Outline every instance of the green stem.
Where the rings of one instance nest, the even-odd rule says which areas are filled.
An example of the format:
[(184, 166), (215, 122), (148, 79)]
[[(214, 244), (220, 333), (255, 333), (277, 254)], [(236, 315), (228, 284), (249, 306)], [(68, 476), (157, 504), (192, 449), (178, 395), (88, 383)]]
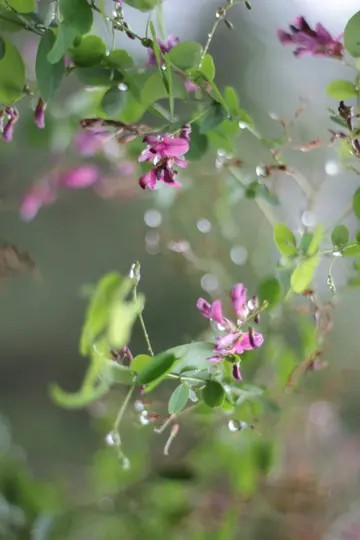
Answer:
[(117, 432), (118, 434), (120, 424), (127, 407), (133, 393), (135, 389), (135, 385), (131, 386), (119, 411), (113, 426), (113, 431)]
[(200, 62), (200, 66), (202, 62), (209, 49), (210, 45), (219, 25), (226, 17), (228, 11), (238, 3), (244, 0), (238, 0), (236, 1), (232, 0), (228, 0), (226, 5), (217, 9), (216, 15), (216, 19), (210, 32), (206, 43), (204, 47)]
[[(138, 318), (143, 331), (144, 336), (147, 346), (149, 352), (151, 356), (155, 356), (153, 350), (144, 320), (141, 312), (138, 314)], [(135, 286), (133, 295), (134, 297), (134, 301), (137, 302), (137, 291)]]

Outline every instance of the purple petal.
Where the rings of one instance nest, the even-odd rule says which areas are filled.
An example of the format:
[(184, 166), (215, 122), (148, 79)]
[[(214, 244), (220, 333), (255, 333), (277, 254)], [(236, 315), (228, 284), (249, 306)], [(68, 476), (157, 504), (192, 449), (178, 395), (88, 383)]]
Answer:
[(224, 319), (222, 312), (222, 309), (221, 300), (216, 300), (211, 304), (211, 309), (210, 318), (219, 324), (222, 324)]
[(55, 200), (56, 196), (56, 192), (48, 185), (41, 186), (37, 186), (31, 187), (25, 195), (20, 205), (20, 214), (21, 218), (25, 221), (31, 221), (35, 217), (42, 206), (49, 205)]
[(241, 354), (243, 351), (248, 350), (252, 350), (259, 347), (263, 344), (264, 339), (262, 334), (254, 331), (253, 330), (251, 340), (249, 334), (250, 333), (243, 333), (240, 339), (236, 344), (235, 347), (238, 353)]
[(224, 359), (220, 356), (213, 356), (206, 359), (209, 360), (207, 361), (214, 363), (218, 363)]
[(109, 137), (109, 132), (105, 132), (79, 131), (75, 136), (74, 142), (76, 150), (82, 155), (88, 156), (92, 155), (101, 149), (105, 141)]
[(84, 165), (82, 166), (76, 167), (66, 172), (60, 174), (57, 181), (57, 186), (65, 188), (82, 189), (94, 185), (99, 179), (99, 171), (97, 167), (92, 165)]
[(236, 340), (237, 336), (237, 333), (229, 333), (224, 336), (220, 336), (216, 338), (216, 342), (215, 349), (216, 352), (221, 352), (225, 354), (226, 354), (226, 350), (230, 347), (232, 348), (233, 345)]
[(39, 98), (39, 99), (36, 106), (34, 114), (34, 122), (36, 126), (40, 129), (44, 129), (45, 127), (45, 117), (46, 103), (41, 99), (43, 98)]
[(333, 39), (331, 35), (325, 28), (321, 23), (317, 23), (315, 27), (315, 30), (320, 40), (318, 40), (325, 44), (333, 41)]
[(212, 318), (211, 317), (211, 304), (206, 301), (205, 299), (201, 298), (199, 298), (196, 304), (196, 306), (199, 310), (202, 316), (203, 316), (208, 319)]
[(280, 29), (277, 31), (277, 35), (280, 41), (283, 45), (288, 44), (293, 42), (293, 40), (292, 36), (288, 33)]
[(165, 135), (161, 144), (161, 148), (159, 148), (159, 153), (161, 153), (162, 157), (179, 157), (188, 152), (189, 148), (189, 143), (186, 139), (179, 137), (172, 137), (168, 135)]
[(239, 284), (234, 285), (232, 289), (231, 288), (230, 296), (235, 314), (238, 316), (242, 315), (246, 302), (247, 289), (246, 289), (242, 283), (237, 283)]
[(156, 185), (157, 178), (156, 175), (156, 171), (155, 169), (151, 169), (150, 171), (141, 176), (139, 180), (139, 184), (142, 189), (144, 189), (148, 188), (152, 190), (155, 189)]
[(241, 376), (239, 364), (234, 364), (233, 367), (233, 371), (232, 369), (234, 379), (238, 381), (240, 381), (242, 380), (242, 376)]

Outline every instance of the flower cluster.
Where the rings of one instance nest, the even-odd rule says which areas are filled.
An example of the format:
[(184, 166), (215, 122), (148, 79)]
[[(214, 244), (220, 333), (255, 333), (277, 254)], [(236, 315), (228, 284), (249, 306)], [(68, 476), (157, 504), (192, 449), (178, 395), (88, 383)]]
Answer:
[(182, 157), (189, 151), (189, 137), (191, 130), (190, 125), (186, 124), (182, 127), (179, 137), (172, 134), (166, 133), (159, 135), (149, 135), (144, 138), (144, 142), (147, 144), (147, 148), (143, 151), (139, 157), (139, 162), (149, 162), (153, 163), (154, 167), (139, 179), (139, 183), (142, 188), (155, 189), (157, 181), (160, 181), (178, 188), (181, 184), (175, 180), (177, 172), (173, 169), (175, 165), (182, 168), (187, 168), (188, 162)]
[(216, 363), (227, 359), (233, 363), (233, 375), (236, 380), (242, 380), (239, 366), (240, 360), (239, 356), (245, 351), (252, 350), (261, 346), (264, 340), (262, 334), (254, 331), (250, 325), (245, 332), (243, 327), (251, 315), (256, 323), (258, 319), (256, 315), (258, 307), (257, 297), (253, 297), (247, 302), (247, 290), (240, 282), (231, 289), (230, 296), (233, 309), (237, 319), (235, 322), (223, 316), (221, 300), (217, 299), (210, 304), (201, 297), (197, 302), (197, 307), (204, 317), (215, 322), (218, 329), (222, 331), (222, 335), (216, 337), (216, 341), (214, 349), (214, 355), (207, 360)]
[(90, 164), (76, 167), (56, 174), (45, 181), (34, 185), (27, 191), (20, 205), (20, 214), (23, 220), (30, 221), (34, 218), (42, 207), (52, 204), (56, 200), (59, 189), (63, 188), (80, 189), (92, 186), (98, 182), (100, 178), (99, 169), (95, 166)]
[[(5, 142), (11, 142), (13, 138), (15, 125), (19, 118), (19, 112), (16, 107), (10, 106), (4, 109), (0, 109), (0, 133), (2, 133), (2, 137)], [(34, 123), (39, 129), (43, 129), (45, 126), (45, 117), (46, 103), (39, 97), (34, 113)]]
[(339, 38), (333, 38), (329, 32), (324, 27), (321, 23), (317, 23), (314, 30), (311, 28), (303, 16), (296, 18), (294, 24), (290, 26), (291, 33), (280, 29), (277, 33), (279, 39), (283, 45), (292, 44), (296, 46), (294, 55), (298, 57), (308, 54), (315, 56), (322, 56), (341, 59), (343, 56), (343, 45)]

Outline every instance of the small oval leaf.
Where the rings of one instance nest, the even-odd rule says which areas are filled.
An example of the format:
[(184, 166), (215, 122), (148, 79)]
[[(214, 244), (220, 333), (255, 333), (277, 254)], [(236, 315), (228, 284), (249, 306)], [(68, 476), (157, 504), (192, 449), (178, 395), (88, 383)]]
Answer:
[(355, 193), (354, 192), (352, 203), (354, 212), (357, 218), (360, 219), (360, 189), (359, 187)]
[(347, 243), (349, 239), (349, 231), (346, 226), (342, 225), (338, 225), (336, 226), (335, 226), (331, 234), (331, 240), (334, 247), (340, 247), (340, 248), (347, 244)]
[(287, 226), (286, 224), (280, 222), (280, 223), (275, 224), (273, 233), (275, 243), (279, 252), (286, 257), (290, 257), (297, 254), (296, 241), (295, 237), (291, 230)]
[(202, 391), (202, 396), (205, 404), (211, 407), (217, 407), (221, 405), (223, 401), (225, 394), (224, 387), (218, 382), (213, 380), (209, 380), (206, 385)]
[(166, 352), (152, 358), (151, 362), (150, 362), (138, 373), (136, 381), (139, 385), (144, 385), (163, 377), (168, 373), (174, 364), (176, 360), (175, 354), (170, 353)]
[(171, 396), (169, 400), (168, 408), (169, 414), (176, 414), (180, 412), (185, 406), (189, 398), (189, 387), (185, 384), (180, 384), (174, 391)]
[(326, 91), (329, 96), (337, 100), (344, 100), (353, 98), (357, 96), (357, 92), (355, 86), (350, 81), (342, 80), (335, 80), (326, 85)]

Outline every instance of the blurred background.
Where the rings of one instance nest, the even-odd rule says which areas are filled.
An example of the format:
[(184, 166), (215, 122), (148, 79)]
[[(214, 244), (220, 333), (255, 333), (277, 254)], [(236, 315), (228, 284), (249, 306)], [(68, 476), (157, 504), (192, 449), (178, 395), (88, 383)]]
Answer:
[[(137, 258), (142, 264), (141, 289), (147, 298), (145, 316), (155, 351), (195, 339), (207, 329), (194, 306), (199, 296), (223, 295), (234, 282), (243, 281), (254, 294), (259, 280), (267, 276), (277, 260), (269, 223), (253, 200), (242, 199), (221, 165), (221, 157), (212, 151), (181, 174), (185, 188), (175, 194), (163, 189), (155, 193), (139, 192), (136, 176), (124, 180), (117, 195), (102, 198), (86, 191), (64, 193), (55, 204), (42, 210), (31, 224), (21, 221), (17, 207), (25, 190), (60, 158), (71, 166), (82, 159), (70, 147), (63, 156), (71, 134), (71, 122), (64, 121), (64, 110), (75, 111), (80, 104), (63, 93), (44, 133), (35, 132), (30, 111), (23, 111), (13, 144), (0, 146), (2, 172), (0, 207), (2, 250), (16, 246), (14, 269), (19, 252), (28, 254), (36, 268), (7, 272), (1, 280), (0, 303), (1, 372), (0, 383), (0, 455), (1, 459), (0, 538), (93, 540), (184, 538), (295, 540), (299, 538), (360, 540), (360, 376), (357, 340), (358, 304), (357, 290), (345, 288), (335, 309), (335, 325), (323, 348), (326, 369), (306, 376), (292, 393), (285, 393), (281, 372), (272, 389), (273, 404), (253, 433), (231, 432), (224, 417), (185, 419), (169, 457), (162, 456), (165, 437), (153, 434), (153, 426), (141, 425), (137, 411), (130, 409), (122, 440), (132, 465), (124, 471), (103, 439), (122, 400), (121, 390), (114, 392), (109, 401), (85, 412), (67, 412), (55, 406), (49, 398), (49, 383), (56, 381), (68, 391), (77, 390), (87, 363), (78, 353), (78, 341), (86, 304), (83, 288), (113, 269), (125, 274)], [(286, 29), (296, 16), (303, 14), (311, 25), (320, 21), (335, 36), (358, 7), (356, 0), (253, 0), (251, 12), (240, 5), (229, 13), (235, 30), (220, 26), (210, 48), (216, 62), (218, 86), (232, 85), (238, 90), (242, 107), (252, 115), (260, 132), (269, 138), (281, 134), (280, 117), (289, 123), (300, 105), (304, 110), (295, 121), (291, 135), (297, 146), (319, 138), (325, 143), (309, 153), (288, 151), (288, 160), (306, 177), (314, 190), (309, 205), (292, 178), (275, 174), (272, 180), (281, 203), (278, 207), (266, 206), (267, 219), (283, 220), (296, 231), (306, 218), (330, 228), (343, 213), (360, 180), (342, 164), (335, 148), (329, 145), (329, 108), (337, 105), (326, 96), (324, 87), (330, 80), (351, 77), (351, 68), (340, 62), (318, 58), (294, 59), (290, 49), (281, 46), (275, 34), (278, 28)], [(286, 360), (276, 355), (276, 345), (260, 354), (258, 365), (244, 366), (248, 379), (266, 382), (270, 370), (277, 371), (276, 361), (292, 366), (305, 357), (298, 336), (306, 334), (310, 325), (290, 310), (266, 315), (264, 325), (286, 340)], [(164, 0), (163, 5), (167, 31), (185, 40), (205, 42), (219, 3), (208, 0)], [(258, 165), (266, 164), (270, 154), (248, 132), (239, 135), (237, 158), (244, 160), (244, 178), (250, 182)], [(129, 7), (124, 7), (130, 24), (141, 33), (147, 18)], [(341, 260), (333, 271), (339, 291), (347, 280), (348, 270)], [(327, 300), (326, 271), (320, 267), (318, 289), (323, 302)], [(133, 353), (145, 352), (142, 334), (136, 329), (132, 342)], [(21, 48), (30, 58), (36, 48), (28, 36), (21, 37)], [(126, 42), (141, 63), (145, 60), (144, 50)], [(357, 225), (348, 219), (347, 226), (354, 231)]]

